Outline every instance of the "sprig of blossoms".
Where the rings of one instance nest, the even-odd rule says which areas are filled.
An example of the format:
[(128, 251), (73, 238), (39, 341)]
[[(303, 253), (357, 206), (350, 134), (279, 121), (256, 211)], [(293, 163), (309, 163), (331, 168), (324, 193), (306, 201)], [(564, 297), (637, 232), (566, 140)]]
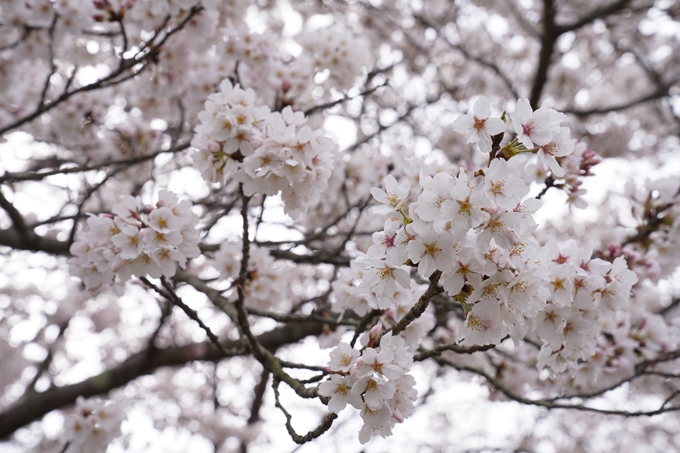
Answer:
[(121, 435), (120, 426), (126, 415), (120, 404), (107, 404), (97, 399), (86, 400), (80, 395), (76, 401), (76, 408), (71, 417), (67, 420), (64, 435), (65, 439), (68, 443), (68, 453), (87, 453), (97, 451), (104, 451), (111, 440)]
[[(611, 262), (592, 258), (593, 247), (579, 248), (575, 241), (540, 246), (532, 234), (536, 227), (532, 214), (539, 208), (540, 200), (522, 198), (530, 191), (524, 179), (509, 174), (509, 167), (504, 159), (493, 159), (486, 170), (471, 179), (462, 171), (455, 177), (441, 172), (433, 177), (420, 174), (422, 191), (415, 202), (400, 201), (403, 220), (387, 219), (384, 232), (374, 234), (374, 244), (369, 250), (370, 255), (355, 258), (360, 282), (347, 290), (338, 283), (335, 287), (351, 293), (352, 297), (341, 301), (340, 306), (354, 308), (357, 301), (365, 301), (369, 308), (396, 310), (396, 281), (404, 288), (408, 288), (403, 267), (407, 257), (423, 278), (428, 278), (436, 270), (442, 271), (440, 284), (449, 295), (463, 305), (466, 317), (457, 339), (468, 344), (496, 344), (509, 334), (517, 343), (528, 334), (536, 334), (544, 342), (539, 358), (539, 367), (548, 366), (557, 371), (564, 371), (567, 364), (591, 357), (600, 328), (599, 317), (611, 316), (626, 301), (637, 278), (621, 257)], [(376, 197), (384, 206), (377, 208), (383, 212), (393, 203), (386, 197)], [(396, 181), (386, 179), (386, 185), (396, 186)]]
[(231, 179), (242, 183), (245, 194), (249, 196), (256, 194), (275, 195), (280, 192), (285, 204), (285, 211), (295, 218), (304, 214), (307, 208), (319, 202), (332, 173), (337, 146), (330, 138), (326, 137), (323, 129), (313, 129), (306, 124), (307, 119), (302, 112), (295, 112), (288, 106), (280, 112), (272, 112), (266, 105), (259, 105), (252, 89), (244, 90), (225, 79), (221, 84), (221, 91), (210, 95), (205, 104), (205, 110), (198, 114), (201, 124), (196, 127), (192, 145), (199, 150), (193, 154), (193, 158), (204, 179), (224, 185)]
[(504, 122), (499, 118), (491, 118), (491, 109), (489, 101), (486, 97), (480, 97), (473, 106), (473, 115), (460, 115), (452, 124), (453, 129), (457, 132), (465, 135), (467, 142), (476, 144), (481, 152), (488, 153), (492, 151), (492, 137), (505, 131), (506, 127)]
[[(540, 245), (532, 233), (538, 228), (533, 216), (542, 202), (533, 198), (525, 199), (529, 188), (521, 165), (510, 165), (507, 161), (515, 155), (501, 153), (489, 162), (488, 168), (477, 171), (461, 169), (456, 176), (441, 172), (431, 176), (421, 172), (419, 179), (421, 190), (414, 201), (406, 180), (399, 184), (392, 175), (385, 178), (385, 191), (373, 187), (371, 192), (378, 203), (375, 214), (388, 214), (384, 230), (373, 235), (373, 243), (365, 255), (359, 254), (334, 285), (338, 309), (352, 309), (361, 316), (371, 309), (384, 310), (384, 314), (410, 310), (418, 295), (405, 304), (399, 299), (410, 292), (406, 265), (415, 266), (422, 278), (428, 278), (436, 271), (442, 272), (438, 282), (446, 292), (464, 308), (465, 320), (458, 332), (458, 341), (473, 345), (498, 344), (508, 335), (518, 344), (527, 336), (538, 339), (542, 346), (537, 358), (539, 368), (548, 367), (557, 373), (593, 356), (604, 319), (612, 318), (628, 299), (637, 278), (621, 257), (607, 261), (593, 257), (593, 246), (580, 247), (573, 241)], [(575, 170), (565, 150), (574, 151), (568, 129), (558, 126), (564, 116), (547, 108), (531, 113), (526, 101), (521, 101), (512, 121), (524, 148), (515, 144), (513, 149), (538, 154), (540, 162), (556, 176), (567, 176), (571, 178), (585, 174), (580, 163)], [(477, 142), (489, 117), (484, 100), (471, 123), (481, 125), (472, 141)], [(568, 171), (563, 170), (556, 158), (564, 158)], [(419, 341), (416, 337), (409, 342), (411, 347)], [(583, 161), (580, 153), (574, 161)], [(467, 118), (457, 124), (469, 123)]]
[[(555, 178), (561, 178), (565, 176), (565, 171), (557, 160), (573, 153), (576, 147), (570, 136), (570, 129), (559, 125), (566, 119), (566, 115), (553, 109), (542, 107), (534, 111), (526, 98), (522, 98), (517, 101), (514, 111), (509, 114), (512, 128), (516, 134), (515, 138), (500, 149), (501, 153), (506, 159), (521, 152), (531, 152), (536, 154), (538, 162), (545, 171), (550, 171)], [(485, 97), (480, 97), (473, 106), (473, 115), (460, 115), (454, 122), (452, 126), (455, 132), (465, 135), (467, 142), (475, 145), (481, 152), (488, 153), (492, 151), (492, 137), (505, 132), (507, 127), (502, 119), (491, 117), (491, 109), (489, 100)]]
[(132, 276), (171, 277), (175, 275), (177, 265), (184, 270), (188, 259), (195, 258), (201, 254), (198, 246), (199, 234), (195, 227), (198, 223), (198, 216), (191, 211), (191, 203), (187, 200), (179, 201), (174, 193), (163, 189), (155, 206), (144, 206), (140, 199), (127, 195), (118, 203), (114, 205), (111, 213), (92, 215), (88, 218), (86, 228), (80, 231), (70, 249), (72, 255), (71, 264), (71, 272), (80, 278), (91, 292), (109, 288), (116, 290)]
[(397, 423), (401, 423), (414, 412), (417, 393), (414, 387), (415, 379), (407, 373), (413, 361), (413, 356), (403, 338), (389, 332), (381, 338), (379, 348), (366, 347), (361, 353), (346, 343), (342, 343), (329, 354), (331, 358), (328, 363), (328, 370), (334, 373), (329, 380), (319, 385), (319, 394), (330, 398), (328, 405), (330, 411), (338, 413), (349, 404), (360, 410), (364, 425), (359, 433), (359, 439), (362, 444), (366, 444), (374, 433), (386, 437), (391, 435), (392, 427)]

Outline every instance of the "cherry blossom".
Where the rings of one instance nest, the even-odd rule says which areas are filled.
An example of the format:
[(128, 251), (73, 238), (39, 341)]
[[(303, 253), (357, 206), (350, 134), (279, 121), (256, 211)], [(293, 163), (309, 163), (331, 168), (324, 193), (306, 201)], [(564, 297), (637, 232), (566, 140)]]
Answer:
[(384, 181), (386, 189), (384, 191), (377, 188), (371, 188), (371, 194), (375, 200), (382, 204), (382, 205), (374, 209), (377, 214), (385, 214), (396, 211), (400, 211), (404, 206), (411, 186), (409, 181), (403, 181), (400, 185), (392, 175), (388, 175)]
[(475, 103), (473, 107), (473, 115), (461, 115), (453, 122), (452, 126), (455, 131), (466, 136), (467, 143), (476, 143), (482, 153), (489, 153), (492, 148), (492, 137), (505, 131), (506, 127), (505, 123), (499, 118), (490, 118), (491, 114), (491, 108), (488, 98), (481, 96)]
[(532, 148), (535, 146), (544, 146), (551, 142), (555, 136), (562, 132), (559, 126), (560, 122), (564, 121), (565, 115), (552, 109), (544, 108), (540, 108), (534, 112), (526, 98), (522, 98), (517, 101), (515, 109), (510, 115), (515, 132), (518, 134), (518, 139), (526, 148)]
[[(487, 386), (488, 411), (508, 399), (534, 408), (509, 419), (524, 434), (524, 421), (542, 423), (520, 440), (505, 436), (507, 449), (573, 451), (587, 438), (614, 451), (633, 451), (641, 445), (675, 452), (678, 442), (665, 427), (676, 409), (680, 329), (676, 280), (680, 257), (680, 179), (677, 169), (677, 87), (677, 12), (670, 2), (522, 2), (484, 1), (262, 2), (227, 0), (10, 0), (0, 5), (0, 213), (0, 358), (0, 437), (8, 450), (79, 452), (136, 449), (140, 440), (167, 438), (214, 446), (214, 452), (296, 448), (292, 442), (315, 442), (309, 450), (341, 449), (396, 450), (440, 449), (493, 450), (505, 434), (479, 423), (474, 437), (466, 433), (464, 402), (447, 404), (459, 381)], [(457, 429), (414, 435), (413, 413), (436, 421), (435, 409)], [(76, 397), (81, 392), (100, 394), (103, 399)]]

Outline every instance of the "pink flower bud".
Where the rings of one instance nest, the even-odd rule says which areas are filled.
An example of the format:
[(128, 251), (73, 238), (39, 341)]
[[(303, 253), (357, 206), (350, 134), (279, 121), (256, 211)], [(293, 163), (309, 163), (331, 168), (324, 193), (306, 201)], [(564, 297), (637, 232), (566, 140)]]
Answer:
[(213, 140), (212, 140), (208, 142), (206, 146), (207, 150), (211, 152), (212, 153), (218, 152), (222, 149), (221, 148), (220, 144)]
[(374, 326), (373, 326), (369, 332), (369, 337), (371, 341), (374, 341), (383, 331), (383, 327), (381, 323), (379, 323)]
[(392, 413), (392, 417), (398, 421), (396, 422), (402, 423), (404, 422), (404, 418), (400, 411), (396, 407)]

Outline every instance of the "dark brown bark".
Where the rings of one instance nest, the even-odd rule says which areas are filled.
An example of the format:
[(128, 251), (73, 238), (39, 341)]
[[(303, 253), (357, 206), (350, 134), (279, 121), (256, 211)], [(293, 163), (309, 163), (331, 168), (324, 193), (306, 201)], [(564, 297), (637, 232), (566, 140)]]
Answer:
[[(141, 376), (153, 373), (156, 369), (166, 366), (181, 366), (193, 361), (219, 361), (225, 358), (211, 342), (205, 342), (185, 346), (156, 349), (152, 351), (144, 350), (133, 355), (118, 365), (81, 382), (61, 387), (53, 387), (44, 392), (35, 393), (21, 399), (0, 414), (0, 439), (7, 437), (20, 428), (42, 417), (50, 411), (66, 407), (74, 403), (78, 396), (89, 397), (105, 394), (113, 389), (123, 386)], [(284, 345), (295, 343), (310, 335), (319, 335), (322, 329), (321, 324), (309, 322), (284, 326), (263, 334), (257, 337), (259, 343), (269, 350), (275, 350)], [(242, 345), (239, 341), (227, 341), (223, 343), (226, 349), (235, 349)]]

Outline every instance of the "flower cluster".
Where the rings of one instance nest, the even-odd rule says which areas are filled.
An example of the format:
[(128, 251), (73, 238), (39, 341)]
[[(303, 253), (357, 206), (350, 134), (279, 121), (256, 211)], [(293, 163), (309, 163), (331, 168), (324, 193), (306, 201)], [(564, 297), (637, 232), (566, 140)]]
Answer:
[(373, 189), (374, 198), (381, 203), (377, 212), (398, 214), (401, 218), (388, 218), (383, 231), (374, 234), (372, 247), (355, 261), (362, 270), (362, 282), (356, 289), (373, 295), (362, 299), (373, 309), (395, 309), (394, 296), (398, 285), (408, 289), (410, 282), (407, 263), (416, 266), (421, 277), (430, 278), (436, 270), (441, 272), (439, 283), (450, 296), (461, 303), (466, 313), (466, 321), (459, 338), (469, 344), (497, 344), (508, 335), (517, 341), (534, 332), (543, 341), (538, 366), (549, 366), (556, 371), (565, 370), (566, 363), (589, 358), (593, 351), (599, 330), (598, 316), (611, 314), (625, 303), (637, 278), (621, 256), (612, 262), (592, 258), (592, 247), (579, 249), (575, 241), (541, 246), (531, 233), (538, 227), (531, 216), (542, 203), (532, 198), (521, 200), (530, 189), (523, 179), (509, 175), (508, 164), (504, 159), (493, 159), (486, 170), (470, 178), (463, 170), (455, 177), (445, 173), (419, 177), (422, 190), (416, 202), (407, 204), (408, 183), (400, 185), (390, 175), (385, 179), (386, 191)]
[(89, 216), (86, 229), (80, 232), (70, 249), (72, 255), (71, 266), (72, 273), (80, 277), (87, 288), (92, 291), (110, 287), (114, 289), (132, 276), (171, 277), (175, 274), (177, 265), (185, 269), (187, 260), (199, 256), (200, 252), (198, 247), (199, 235), (195, 227), (198, 223), (198, 218), (191, 210), (191, 203), (187, 200), (179, 201), (174, 193), (164, 190), (159, 193), (159, 199), (155, 206), (144, 206), (139, 198), (127, 195), (118, 203), (114, 205), (111, 213)]
[(306, 125), (306, 118), (302, 112), (295, 112), (288, 106), (281, 112), (271, 112), (268, 106), (258, 106), (253, 89), (244, 90), (225, 79), (221, 85), (221, 91), (210, 96), (205, 104), (205, 110), (199, 114), (200, 123), (191, 144), (199, 150), (194, 154), (194, 161), (206, 180), (224, 184), (231, 178), (243, 184), (244, 193), (248, 196), (256, 194), (275, 195), (280, 192), (286, 205), (286, 212), (295, 218), (304, 213), (307, 207), (318, 202), (332, 173), (336, 144), (324, 134), (323, 129), (313, 129)]
[(599, 330), (597, 315), (611, 313), (625, 303), (636, 278), (621, 257), (610, 263), (600, 259), (591, 259), (592, 248), (579, 250), (574, 241), (558, 245), (550, 244), (541, 247), (531, 233), (537, 227), (532, 216), (541, 203), (534, 199), (521, 200), (530, 191), (523, 179), (509, 175), (506, 160), (494, 159), (484, 173), (471, 178), (461, 171), (457, 177), (443, 173), (420, 177), (422, 192), (415, 203), (407, 204), (409, 183), (400, 185), (390, 176), (385, 179), (386, 191), (373, 190), (374, 198), (383, 204), (376, 209), (382, 213), (397, 213), (402, 217), (388, 219), (382, 232), (375, 233), (368, 254), (357, 259), (356, 264), (363, 268), (361, 288), (375, 296), (362, 298), (375, 309), (391, 309), (398, 284), (406, 289), (410, 282), (406, 262), (416, 265), (421, 276), (428, 278), (437, 270), (441, 272), (440, 284), (448, 294), (463, 304), (466, 312), (466, 322), (459, 338), (470, 344), (495, 344), (508, 335), (518, 340), (535, 331), (544, 342), (538, 366), (549, 365), (559, 372), (567, 361), (588, 358), (592, 353)]
[(76, 401), (76, 408), (74, 414), (67, 422), (65, 433), (65, 440), (69, 442), (67, 452), (72, 453), (87, 453), (97, 451), (104, 451), (110, 442), (121, 434), (120, 426), (126, 415), (121, 406), (114, 404), (107, 405), (103, 402), (96, 399), (86, 400), (80, 395)]
[[(366, 444), (374, 433), (386, 437), (391, 435), (392, 427), (412, 414), (415, 409), (413, 402), (417, 395), (414, 378), (407, 373), (413, 361), (413, 357), (404, 339), (389, 332), (380, 338), (380, 346), (376, 348), (368, 347), (360, 352), (346, 343), (342, 343), (330, 353), (328, 368), (333, 374), (330, 379), (319, 385), (319, 394), (330, 398), (328, 405), (330, 412), (338, 413), (349, 404), (360, 410), (364, 425), (359, 433), (359, 439), (362, 444)], [(371, 332), (371, 342), (380, 334), (381, 326), (379, 323)]]
[[(565, 172), (556, 159), (572, 154), (576, 146), (570, 136), (570, 129), (559, 125), (567, 116), (552, 109), (542, 107), (534, 112), (527, 98), (522, 98), (517, 101), (515, 111), (509, 114), (513, 130), (517, 134), (515, 139), (501, 148), (501, 153), (504, 157), (508, 158), (521, 152), (531, 152), (536, 154), (539, 162), (546, 171), (550, 171), (554, 177), (559, 178), (564, 176)], [(453, 122), (453, 130), (466, 136), (466, 142), (476, 144), (480, 151), (487, 153), (492, 151), (493, 137), (503, 134), (507, 128), (500, 118), (491, 118), (491, 109), (489, 100), (484, 97), (480, 97), (473, 106), (473, 115), (461, 115)]]

